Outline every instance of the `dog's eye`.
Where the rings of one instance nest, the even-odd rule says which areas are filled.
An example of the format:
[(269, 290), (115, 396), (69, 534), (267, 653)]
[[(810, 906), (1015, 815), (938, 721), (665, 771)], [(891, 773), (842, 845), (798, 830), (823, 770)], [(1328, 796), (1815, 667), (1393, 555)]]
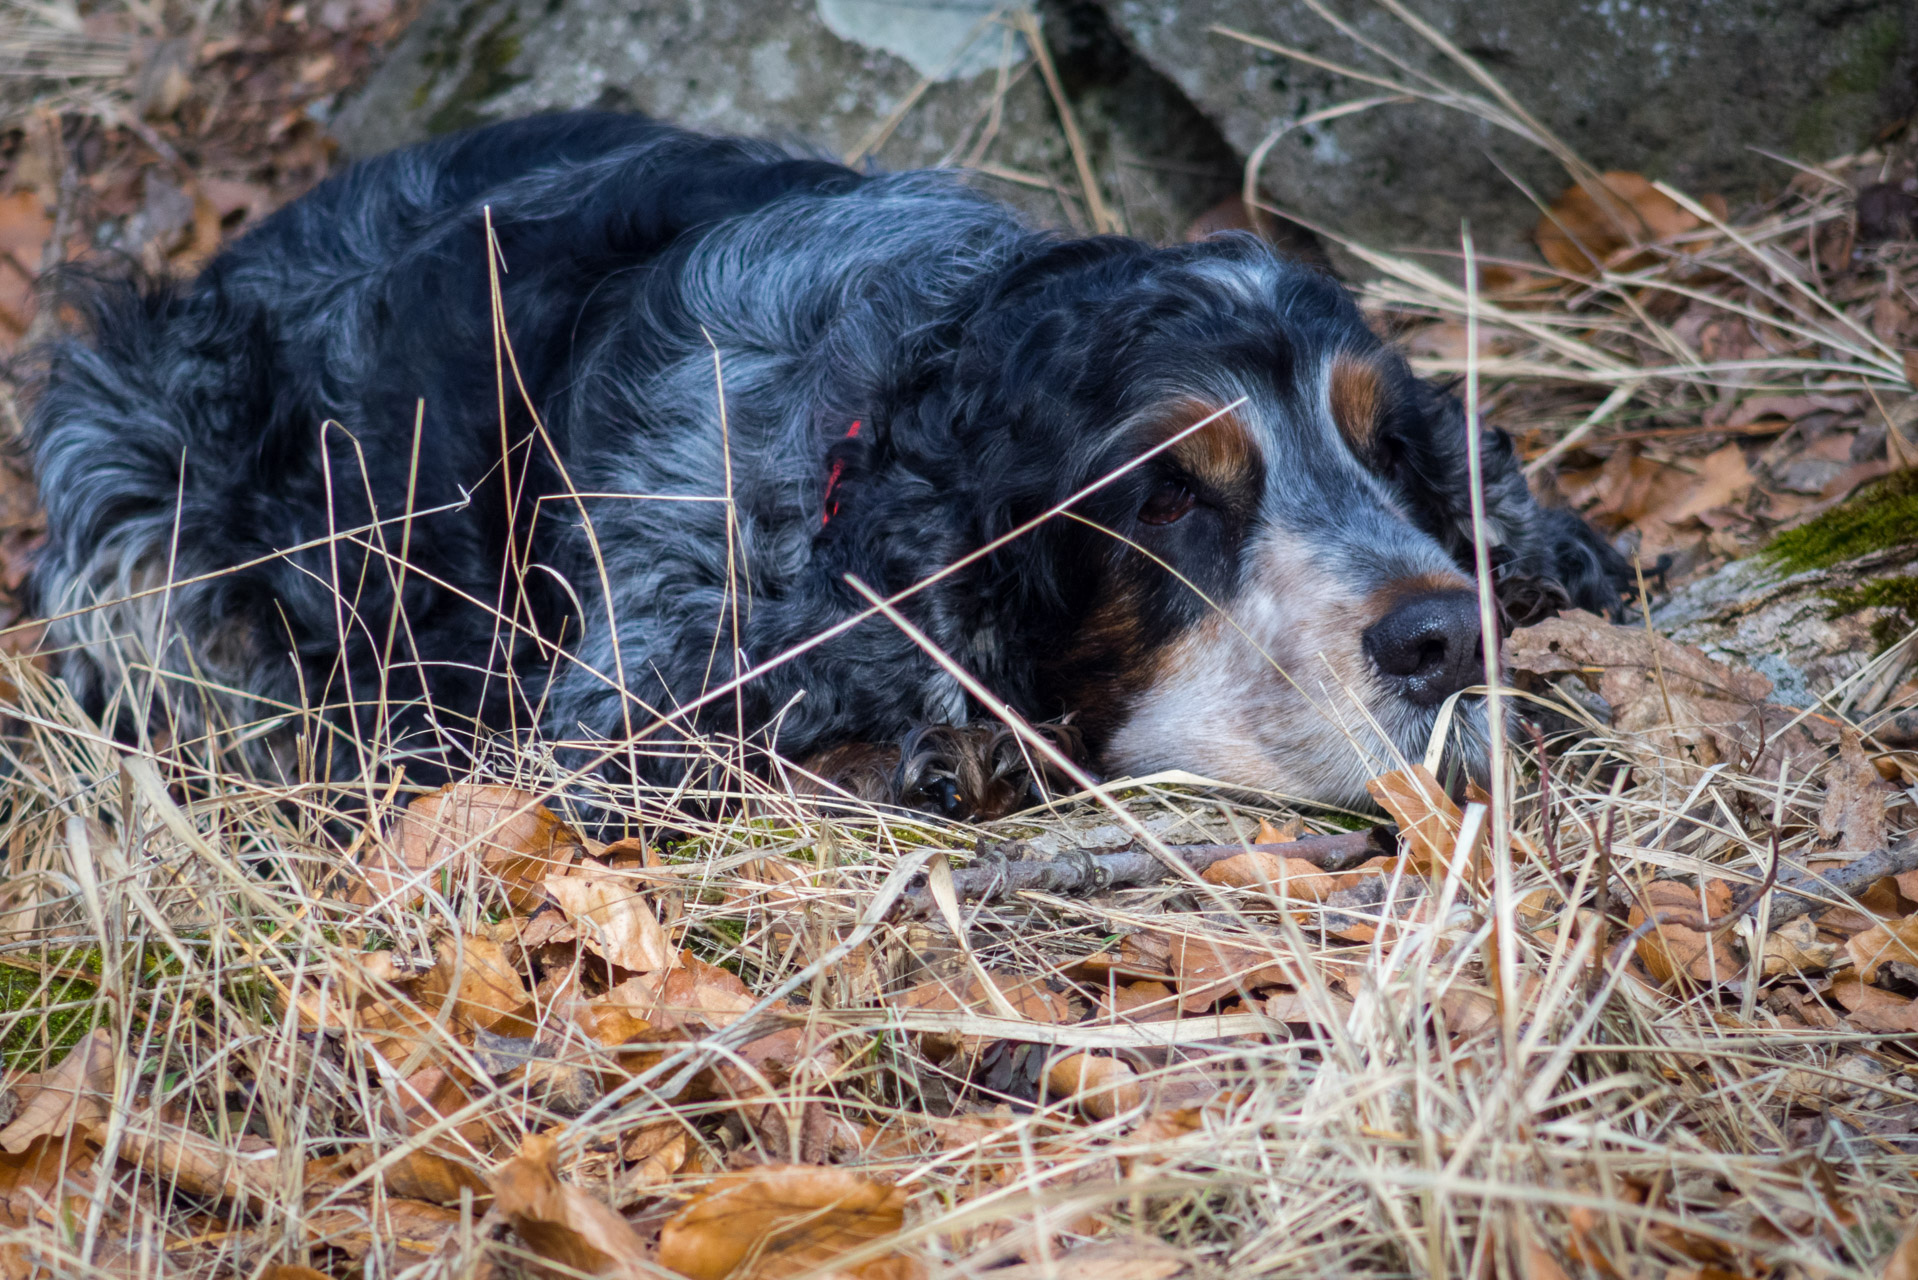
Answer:
[(1182, 481), (1168, 478), (1160, 482), (1142, 506), (1137, 517), (1144, 524), (1160, 526), (1173, 524), (1188, 514), (1197, 504), (1196, 496)]

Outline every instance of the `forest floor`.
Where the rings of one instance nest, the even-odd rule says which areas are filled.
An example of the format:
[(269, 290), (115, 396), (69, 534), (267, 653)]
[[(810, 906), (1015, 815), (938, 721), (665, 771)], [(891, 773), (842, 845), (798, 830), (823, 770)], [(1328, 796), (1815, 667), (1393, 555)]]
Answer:
[[(42, 528), (19, 452), (0, 468), (0, 661), (11, 732), (0, 790), (0, 1280), (30, 1277), (942, 1277), (1072, 1280), (1348, 1273), (1695, 1280), (1918, 1276), (1918, 683), (1911, 679), (1918, 587), (1896, 575), (1831, 605), (1869, 618), (1874, 639), (1840, 687), (1788, 708), (1761, 677), (1635, 626), (1568, 614), (1508, 638), (1513, 697), (1541, 729), (1510, 744), (1495, 795), (1448, 796), (1422, 761), (1382, 765), (1372, 793), (1401, 831), (1376, 848), (1349, 834), (1377, 820), (1165, 775), (1098, 789), (981, 828), (810, 795), (736, 768), (736, 745), (716, 740), (693, 799), (634, 787), (603, 795), (633, 834), (601, 844), (567, 806), (586, 786), (534, 751), (501, 752), (468, 780), (427, 794), (369, 777), (360, 796), (246, 779), (209, 750), (116, 744), (53, 681), (19, 592)], [(1536, 258), (1472, 265), (1347, 247), (1371, 268), (1360, 297), (1424, 372), (1469, 379), (1491, 423), (1512, 431), (1541, 494), (1573, 505), (1639, 557), (1647, 603), (1738, 558), (1808, 574), (1918, 538), (1918, 177), (1911, 136), (1891, 131), (1868, 153), (1782, 168), (1777, 191), (1745, 206), (1567, 162), (1567, 189), (1541, 216)], [(173, 28), (144, 3), (82, 17), (54, 2), (21, 8), (0, 144), (0, 343), (29, 397), (33, 343), (62, 328), (57, 267), (184, 273), (336, 166), (323, 120), (410, 16), (387, 0), (266, 5)], [(1118, 865), (1131, 851), (1157, 857), (1167, 874), (1087, 893), (1060, 880), (986, 897), (979, 868)]]

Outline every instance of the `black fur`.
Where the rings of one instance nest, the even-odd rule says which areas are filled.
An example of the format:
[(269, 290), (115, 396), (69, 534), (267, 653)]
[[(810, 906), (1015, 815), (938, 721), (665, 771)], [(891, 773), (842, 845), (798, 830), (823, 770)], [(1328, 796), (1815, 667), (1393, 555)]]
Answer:
[[(685, 770), (685, 735), (742, 730), (790, 758), (974, 716), (955, 681), (885, 619), (872, 619), (661, 728), (654, 721), (852, 616), (863, 606), (847, 575), (890, 593), (916, 584), (1137, 457), (1144, 425), (1175, 403), (1238, 404), (1263, 469), (1232, 491), (1208, 490), (1162, 455), (1104, 485), (1074, 509), (904, 600), (901, 612), (1028, 717), (1077, 713), (1095, 756), (1117, 740), (1156, 660), (1221, 604), (1270, 587), (1272, 547), (1311, 545), (1313, 570), (1359, 597), (1440, 563), (1471, 563), (1460, 406), (1383, 349), (1338, 285), (1242, 236), (1171, 248), (1033, 232), (944, 173), (871, 176), (753, 142), (701, 137), (632, 116), (572, 113), (503, 124), (360, 164), (262, 223), (186, 284), (102, 286), (87, 335), (52, 349), (29, 429), (51, 537), (34, 582), (81, 702), (129, 734), (157, 716), (176, 740), (217, 740), (303, 704), (325, 712), (246, 739), (254, 769), (355, 773), (369, 744), (408, 758), (409, 777), (460, 769), (487, 734), (569, 743), (567, 762), (671, 781)], [(1617, 603), (1623, 561), (1575, 517), (1535, 506), (1501, 434), (1483, 447), (1491, 527), (1510, 597), (1604, 609)], [(1345, 350), (1380, 368), (1386, 407), (1376, 440), (1354, 454), (1314, 407), (1325, 359)], [(1163, 527), (1136, 518), (1165, 484), (1194, 488), (1193, 514)], [(148, 699), (149, 670), (201, 678), (201, 691)], [(512, 360), (496, 358), (494, 282)], [(1431, 722), (1409, 715), (1386, 726), (1396, 740)]]

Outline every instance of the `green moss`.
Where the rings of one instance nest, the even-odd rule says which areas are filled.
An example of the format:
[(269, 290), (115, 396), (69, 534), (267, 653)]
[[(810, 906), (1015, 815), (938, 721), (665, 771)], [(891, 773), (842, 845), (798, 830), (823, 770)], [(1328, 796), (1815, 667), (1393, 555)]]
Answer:
[[(471, 48), (466, 70), (440, 107), (427, 120), (428, 131), (436, 135), (474, 126), (483, 121), (477, 105), (496, 97), (528, 79), (526, 75), (513, 74), (508, 69), (519, 56), (522, 46), (520, 38), (514, 31), (515, 17), (510, 13), (480, 35)], [(461, 16), (463, 24), (473, 11), (469, 10)]]
[(1867, 583), (1857, 587), (1838, 589), (1825, 593), (1831, 605), (1826, 615), (1828, 619), (1835, 619), (1870, 608), (1885, 609), (1887, 613), (1872, 624), (1871, 635), (1880, 653), (1918, 625), (1918, 577), (1894, 577)]
[(4, 1010), (7, 1029), (0, 1037), (0, 1062), (8, 1069), (41, 1070), (58, 1059), (97, 1024), (100, 1007), (96, 985), (75, 977), (43, 976), (34, 971), (0, 965), (0, 1010)]
[(1791, 573), (1826, 568), (1887, 548), (1918, 541), (1918, 472), (1904, 471), (1884, 479), (1849, 502), (1800, 527), (1782, 532), (1759, 554)]

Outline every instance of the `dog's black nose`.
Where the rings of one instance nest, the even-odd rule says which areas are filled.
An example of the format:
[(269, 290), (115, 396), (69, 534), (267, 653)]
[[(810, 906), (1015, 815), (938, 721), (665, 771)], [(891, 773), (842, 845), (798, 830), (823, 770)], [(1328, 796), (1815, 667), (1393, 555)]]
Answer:
[(1402, 696), (1420, 706), (1434, 706), (1456, 691), (1485, 681), (1478, 599), (1474, 593), (1463, 589), (1422, 593), (1402, 600), (1382, 619), (1363, 633), (1364, 651)]

